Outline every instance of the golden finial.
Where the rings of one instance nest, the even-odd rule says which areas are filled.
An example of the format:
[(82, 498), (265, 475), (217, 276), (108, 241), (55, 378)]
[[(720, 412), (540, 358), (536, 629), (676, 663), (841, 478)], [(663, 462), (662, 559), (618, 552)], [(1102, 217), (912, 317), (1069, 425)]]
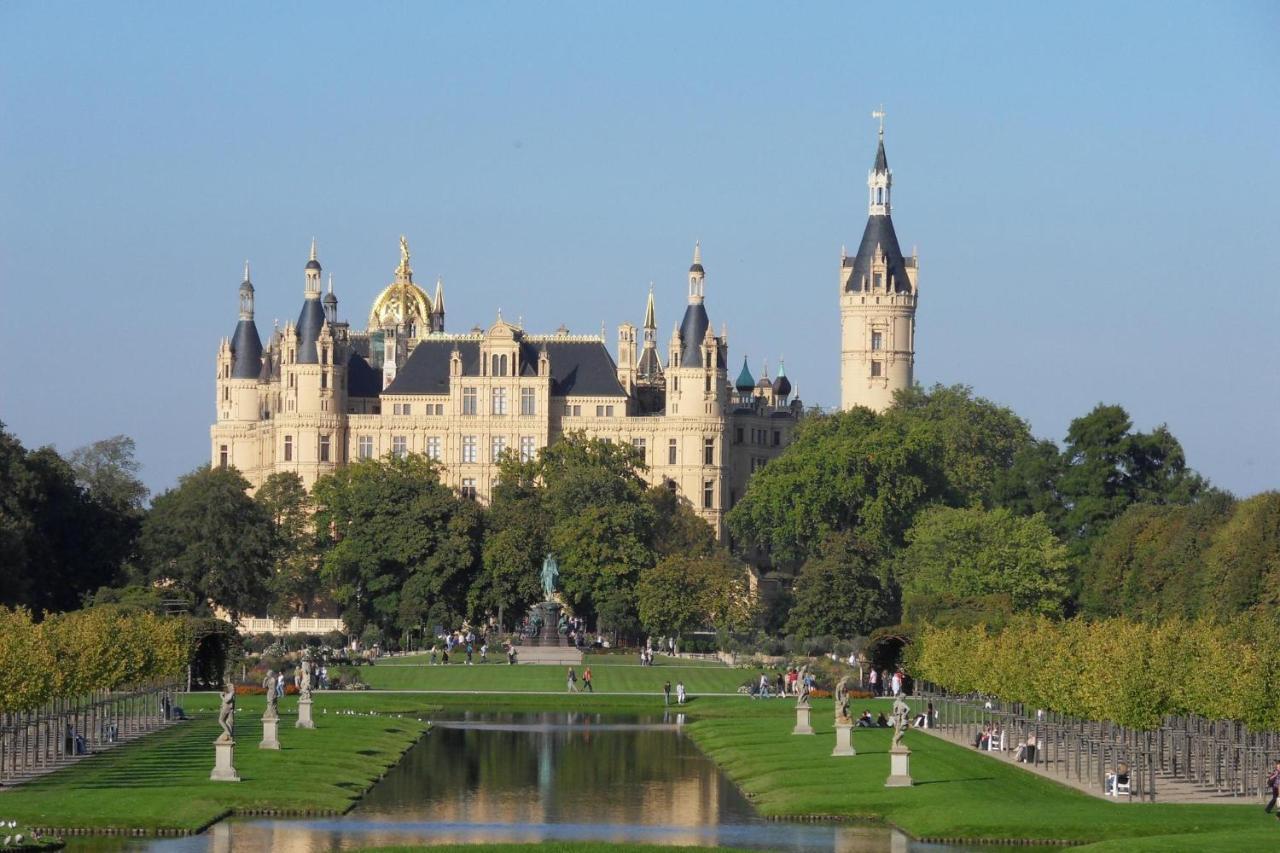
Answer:
[(401, 257), (400, 264), (397, 270), (397, 274), (408, 274), (412, 272), (409, 266), (410, 256), (409, 248), (406, 237), (402, 235), (400, 237), (400, 249)]

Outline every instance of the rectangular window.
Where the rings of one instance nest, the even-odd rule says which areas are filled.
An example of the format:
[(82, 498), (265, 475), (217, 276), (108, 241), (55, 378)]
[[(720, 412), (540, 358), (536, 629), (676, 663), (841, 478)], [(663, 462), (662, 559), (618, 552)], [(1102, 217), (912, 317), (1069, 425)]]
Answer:
[(871, 361), (871, 377), (878, 377), (882, 376), (882, 362), (878, 361)]
[(492, 414), (499, 416), (507, 414), (507, 388), (494, 388), (492, 391)]
[(520, 395), (520, 414), (523, 416), (532, 416), (536, 414), (536, 390), (532, 388), (522, 388)]
[(462, 463), (475, 463), (477, 460), (477, 445), (478, 447), (477, 436), (463, 436), (462, 455)]
[(704, 438), (704, 465), (715, 465), (715, 438)]
[(220, 463), (219, 461), (220, 467), (225, 468), (229, 466), (229, 450), (228, 445), (220, 445), (220, 457), (219, 455)]
[(522, 436), (520, 439), (520, 458), (522, 462), (527, 462), (532, 461), (535, 457), (536, 452), (535, 437), (531, 436)]
[(605, 413), (605, 407), (602, 405), (596, 405), (596, 417), (603, 417)]
[(293, 437), (287, 434), (284, 438), (284, 461), (288, 462), (293, 461)]
[(428, 436), (426, 439), (426, 454), (428, 458), (438, 461), (442, 459), (441, 442), (440, 436)]
[(742, 444), (744, 440), (744, 429), (741, 427), (737, 427), (735, 431), (735, 444)]
[(476, 483), (475, 478), (462, 478), (461, 493), (465, 499), (475, 500), (477, 496)]
[(614, 406), (608, 404), (605, 408), (605, 417), (614, 417)]
[(321, 382), (320, 386), (322, 390), (328, 389), (328, 371), (322, 371), (321, 376)]
[(405, 458), (407, 455), (407, 440), (405, 436), (394, 436), (392, 439), (392, 454), (397, 458)]
[(677, 464), (677, 444), (678, 440), (674, 438), (669, 439), (668, 452), (668, 464), (673, 465)]
[(714, 480), (705, 480), (703, 490), (703, 509), (710, 509), (713, 507), (714, 493)]
[(462, 393), (462, 415), (477, 415), (477, 390), (473, 387), (465, 387)]
[(330, 435), (321, 435), (319, 441), (319, 462), (330, 462)]
[(373, 456), (373, 439), (369, 436), (362, 436), (358, 438), (358, 459), (371, 459)]
[(493, 436), (491, 439), (491, 461), (495, 463), (499, 462), (502, 455), (505, 452), (507, 443), (505, 436)]
[(773, 430), (773, 440), (772, 444), (776, 447), (781, 445), (781, 433), (777, 430)]
[(576, 404), (572, 406), (572, 415), (576, 417), (581, 416), (581, 406)]
[(883, 349), (883, 332), (877, 330), (872, 332), (871, 339), (871, 349), (874, 351), (879, 351)]
[(764, 458), (754, 457), (751, 460), (751, 473), (754, 473), (764, 467), (766, 461)]
[(877, 272), (873, 276), (873, 289), (880, 289), (882, 285), (883, 275)]
[(647, 461), (646, 452), (646, 438), (633, 438), (632, 442), (633, 446), (637, 451), (642, 462)]

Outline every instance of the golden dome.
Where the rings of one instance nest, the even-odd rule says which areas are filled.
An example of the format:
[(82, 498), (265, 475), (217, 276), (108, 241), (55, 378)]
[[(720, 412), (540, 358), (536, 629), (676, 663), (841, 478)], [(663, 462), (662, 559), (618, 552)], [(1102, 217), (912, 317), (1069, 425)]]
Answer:
[(393, 283), (383, 290), (374, 301), (369, 318), (370, 329), (391, 325), (412, 324), (425, 330), (429, 328), (432, 301), (423, 290), (413, 283), (413, 273), (409, 265), (410, 255), (406, 238), (401, 235), (400, 242), (401, 258)]

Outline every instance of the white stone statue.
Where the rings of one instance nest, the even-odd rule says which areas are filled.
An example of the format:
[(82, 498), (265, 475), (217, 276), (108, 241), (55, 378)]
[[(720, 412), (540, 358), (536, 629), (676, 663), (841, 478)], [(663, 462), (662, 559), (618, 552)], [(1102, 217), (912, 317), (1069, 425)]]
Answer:
[(230, 678), (226, 680), (226, 691), (220, 694), (221, 704), (219, 712), (218, 721), (222, 729), (222, 733), (218, 739), (219, 742), (229, 743), (234, 741), (235, 690)]

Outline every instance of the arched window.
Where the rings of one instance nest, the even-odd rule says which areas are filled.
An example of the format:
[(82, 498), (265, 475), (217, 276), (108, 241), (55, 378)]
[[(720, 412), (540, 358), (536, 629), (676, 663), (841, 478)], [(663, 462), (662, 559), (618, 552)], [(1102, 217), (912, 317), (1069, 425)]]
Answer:
[(508, 360), (506, 355), (501, 355), (499, 359), (499, 368), (500, 372), (499, 375), (505, 377), (507, 374), (507, 362)]

